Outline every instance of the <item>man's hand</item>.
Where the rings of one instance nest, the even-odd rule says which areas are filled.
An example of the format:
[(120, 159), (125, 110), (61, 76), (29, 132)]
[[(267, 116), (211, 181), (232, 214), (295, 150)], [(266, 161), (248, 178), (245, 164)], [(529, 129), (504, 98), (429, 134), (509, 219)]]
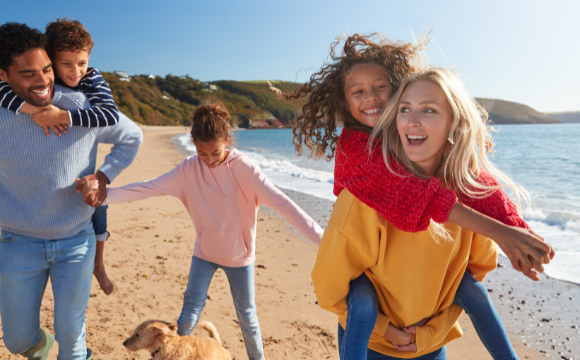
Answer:
[(497, 228), (497, 234), (494, 238), (496, 242), (504, 252), (509, 259), (514, 269), (521, 272), (532, 280), (537, 281), (541, 280), (538, 274), (534, 269), (540, 272), (544, 271), (543, 263), (548, 265), (555, 255), (555, 251), (550, 244), (544, 242), (544, 238), (534, 232), (533, 230), (504, 225)]
[(97, 174), (85, 176), (83, 179), (76, 179), (77, 184), (76, 189), (77, 193), (82, 193), (84, 202), (91, 206), (96, 207), (100, 206), (106, 198), (106, 185), (109, 181), (105, 174), (97, 170)]
[(411, 343), (412, 339), (412, 334), (407, 333), (398, 329), (389, 323), (385, 332), (383, 336), (386, 340), (390, 341), (394, 346), (398, 346), (407, 345)]

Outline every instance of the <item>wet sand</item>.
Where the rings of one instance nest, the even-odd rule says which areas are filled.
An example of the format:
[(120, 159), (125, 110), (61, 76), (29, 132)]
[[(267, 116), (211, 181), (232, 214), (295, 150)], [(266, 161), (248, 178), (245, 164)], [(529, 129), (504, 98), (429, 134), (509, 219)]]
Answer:
[[(176, 198), (159, 197), (142, 201), (109, 206), (109, 229), (112, 235), (105, 247), (105, 262), (108, 274), (116, 286), (115, 293), (105, 296), (94, 279), (86, 316), (87, 345), (95, 351), (94, 359), (149, 359), (151, 355), (144, 351), (132, 354), (121, 345), (139, 322), (151, 319), (175, 321), (180, 314), (196, 232), (185, 209)], [(338, 359), (336, 334), (337, 317), (317, 307), (310, 275), (318, 248), (297, 235), (283, 219), (266, 209), (258, 214), (257, 255), (255, 272), (256, 300), (266, 357), (270, 359)], [(499, 261), (506, 265), (491, 274), (485, 281), (520, 359), (561, 358), (575, 358), (580, 355), (579, 312), (580, 286), (545, 278), (539, 283), (534, 283), (513, 270), (505, 258)], [(171, 169), (185, 158), (169, 140), (177, 134), (184, 132), (184, 128), (146, 127), (144, 142), (134, 163), (112, 183), (112, 187), (155, 177)], [(213, 322), (226, 346), (235, 359), (247, 359), (227, 280), (223, 271), (218, 271), (212, 281), (201, 320)], [(448, 345), (449, 359), (492, 359), (479, 340), (469, 319), (464, 314), (460, 320), (465, 336)], [(300, 193), (283, 190), (324, 227), (332, 209), (332, 202)], [(41, 325), (53, 332), (53, 299), (49, 284), (42, 303)], [(0, 359), (23, 359), (9, 353), (0, 340)], [(98, 150), (101, 163), (109, 148), (104, 146)], [(56, 345), (48, 359), (55, 360), (58, 346)]]

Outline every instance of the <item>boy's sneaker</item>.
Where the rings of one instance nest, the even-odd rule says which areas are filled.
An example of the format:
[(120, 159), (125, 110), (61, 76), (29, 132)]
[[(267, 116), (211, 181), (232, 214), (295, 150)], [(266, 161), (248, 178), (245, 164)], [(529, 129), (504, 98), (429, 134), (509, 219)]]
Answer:
[(87, 353), (86, 360), (93, 360), (93, 351), (89, 348), (87, 348)]

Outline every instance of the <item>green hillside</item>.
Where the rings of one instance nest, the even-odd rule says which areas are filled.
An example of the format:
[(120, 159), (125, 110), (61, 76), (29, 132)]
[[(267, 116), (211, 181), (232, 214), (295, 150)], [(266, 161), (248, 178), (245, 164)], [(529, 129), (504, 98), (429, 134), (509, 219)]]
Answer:
[(580, 111), (577, 111), (573, 112), (565, 112), (551, 113), (547, 113), (545, 114), (555, 119), (565, 123), (580, 123)]
[(556, 120), (525, 105), (517, 103), (494, 99), (480, 98), (475, 99), (489, 112), (489, 117), (494, 124), (528, 124), (551, 123), (559, 123), (560, 121)]
[[(264, 80), (243, 82), (222, 80), (207, 83), (185, 76), (150, 77), (143, 75), (132, 76), (130, 82), (122, 81), (114, 74), (106, 72), (102, 74), (110, 85), (115, 100), (119, 109), (134, 121), (148, 125), (188, 125), (196, 106), (204, 99), (213, 99), (223, 102), (232, 116), (232, 122), (240, 127), (254, 129), (292, 127), (306, 100), (301, 99), (288, 102), (278, 99)], [(499, 100), (481, 98), (477, 99), (490, 113), (491, 120), (496, 124), (517, 124), (558, 123), (559, 121), (545, 114), (540, 113), (525, 105)], [(285, 92), (292, 90), (296, 84), (291, 82), (273, 81), (274, 85)]]
[[(219, 100), (225, 105), (232, 116), (232, 122), (243, 128), (267, 128), (292, 127), (296, 117), (305, 101), (301, 99), (288, 102), (278, 99), (268, 86), (266, 81), (247, 82), (227, 81), (217, 81), (209, 83), (203, 83), (187, 76), (180, 77), (168, 75), (164, 77), (157, 77), (153, 78), (143, 75), (132, 76), (130, 82), (122, 81), (115, 75), (111, 73), (103, 73), (105, 80), (109, 83), (115, 100), (120, 110), (136, 122), (149, 125), (189, 125), (191, 117), (196, 107), (202, 100), (209, 99)], [(290, 91), (295, 84), (288, 82), (274, 81), (274, 85), (284, 91)]]

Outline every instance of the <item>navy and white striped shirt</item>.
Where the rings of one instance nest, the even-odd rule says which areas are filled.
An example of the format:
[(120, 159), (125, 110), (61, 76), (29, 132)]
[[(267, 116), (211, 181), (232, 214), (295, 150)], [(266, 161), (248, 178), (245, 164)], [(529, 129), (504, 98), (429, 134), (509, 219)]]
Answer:
[[(119, 113), (117, 109), (109, 86), (100, 73), (96, 68), (88, 68), (87, 71), (76, 88), (72, 88), (59, 78), (55, 76), (55, 83), (75, 90), (79, 90), (85, 93), (91, 105), (89, 109), (68, 111), (71, 121), (71, 125), (91, 128), (96, 127), (102, 127), (116, 125), (119, 120)], [(24, 101), (17, 96), (12, 90), (7, 82), (0, 81), (0, 106), (19, 114)]]

